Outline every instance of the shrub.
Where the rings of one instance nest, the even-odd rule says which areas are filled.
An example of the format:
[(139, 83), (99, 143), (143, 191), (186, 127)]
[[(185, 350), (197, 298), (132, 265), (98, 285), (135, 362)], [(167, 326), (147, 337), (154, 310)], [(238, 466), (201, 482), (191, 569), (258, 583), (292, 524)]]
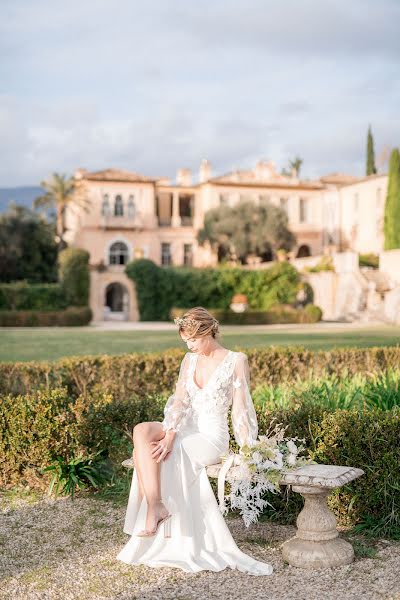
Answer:
[(359, 254), (359, 266), (362, 267), (371, 267), (375, 269), (379, 269), (379, 256), (375, 254), (371, 253), (367, 253), (369, 254)]
[(314, 323), (320, 321), (322, 318), (322, 311), (320, 307), (313, 304), (307, 304), (304, 308), (303, 312), (303, 316), (304, 318), (299, 322), (310, 323)]
[[(332, 412), (328, 412), (317, 406), (304, 405), (298, 408), (259, 413), (259, 422), (261, 431), (266, 430), (273, 418), (287, 426), (288, 436), (304, 437), (312, 458), (318, 463), (355, 466), (363, 469), (365, 474), (353, 482), (333, 492), (329, 499), (329, 503), (342, 525), (354, 525), (362, 523), (374, 528), (376, 534), (387, 536), (400, 537), (400, 472), (398, 468), (400, 461), (400, 448), (398, 441), (400, 434), (400, 411), (396, 409), (388, 411), (377, 409), (361, 411), (336, 410)], [(299, 508), (299, 499), (291, 496), (288, 504), (284, 499), (271, 496), (269, 499), (277, 511), (274, 516), (287, 521), (294, 520)]]
[(330, 271), (334, 271), (334, 267), (332, 259), (332, 257), (328, 256), (323, 256), (316, 265), (315, 265), (311, 267), (305, 266), (303, 270), (306, 272), (313, 272)]
[(204, 268), (204, 269), (181, 267), (159, 267), (147, 259), (141, 259), (127, 264), (126, 273), (135, 283), (141, 320), (168, 320), (170, 311), (173, 306), (180, 308), (197, 305), (228, 310), (233, 296), (238, 293), (246, 295), (251, 309), (265, 311), (277, 304), (285, 303), (290, 304), (295, 302), (300, 283), (297, 271), (287, 263), (277, 263), (267, 269), (253, 271), (234, 267)]
[[(0, 394), (25, 394), (44, 386), (48, 389), (65, 386), (74, 397), (101, 389), (109, 391), (117, 401), (135, 394), (143, 396), (156, 394), (163, 390), (170, 390), (174, 384), (184, 352), (176, 349), (155, 353), (135, 353), (127, 355), (66, 358), (56, 361), (0, 363)], [(249, 359), (253, 390), (261, 385), (278, 385), (283, 381), (292, 382), (313, 377), (335, 374), (340, 378), (358, 373), (382, 372), (391, 369), (396, 369), (400, 363), (400, 346), (372, 348), (337, 348), (327, 351), (316, 352), (296, 347), (272, 347), (252, 349), (244, 349)]]
[[(256, 324), (299, 323), (311, 323), (319, 321), (322, 316), (322, 312), (319, 307), (312, 305), (308, 305), (304, 308), (297, 309), (289, 305), (275, 305), (268, 311), (247, 310), (241, 313), (237, 313), (229, 309), (208, 308), (210, 312), (221, 324), (241, 324), (245, 325)], [(170, 318), (182, 316), (189, 308), (172, 308), (170, 314)]]
[[(132, 453), (132, 427), (142, 420), (162, 420), (164, 397), (131, 395), (122, 402), (100, 388), (76, 398), (64, 387), (49, 391), (43, 390), (17, 397), (9, 395), (0, 398), (0, 485), (7, 486), (21, 484), (44, 489), (49, 485), (49, 474), (42, 471), (59, 457), (61, 478), (65, 481), (77, 457), (100, 453), (112, 463), (116, 477), (123, 472), (120, 462)], [(312, 458), (320, 463), (361, 467), (366, 472), (363, 476), (332, 494), (329, 501), (341, 524), (352, 525), (369, 523), (382, 535), (400, 535), (400, 447), (398, 443), (400, 432), (400, 410), (337, 410), (330, 412), (319, 405), (306, 404), (273, 410), (257, 407), (260, 434), (265, 432), (274, 419), (287, 427), (287, 435), (305, 438)], [(270, 499), (275, 509), (271, 516), (286, 522), (294, 519), (302, 502), (298, 494), (290, 494), (289, 501), (274, 495)], [(232, 441), (232, 450), (238, 450)]]
[(81, 326), (86, 325), (92, 320), (92, 313), (90, 307), (69, 307), (61, 311), (29, 311), (25, 310), (5, 311), (0, 311), (0, 326), (7, 327), (20, 327), (43, 326)]
[(89, 265), (89, 253), (85, 250), (77, 248), (66, 248), (59, 253), (59, 278), (65, 294), (68, 305), (79, 306), (87, 306), (89, 299), (89, 288), (90, 284)]
[(51, 311), (60, 310), (66, 308), (67, 304), (64, 291), (61, 285), (57, 283), (43, 284), (29, 284), (25, 281), (18, 281), (20, 282), (0, 284), (0, 310), (28, 310)]

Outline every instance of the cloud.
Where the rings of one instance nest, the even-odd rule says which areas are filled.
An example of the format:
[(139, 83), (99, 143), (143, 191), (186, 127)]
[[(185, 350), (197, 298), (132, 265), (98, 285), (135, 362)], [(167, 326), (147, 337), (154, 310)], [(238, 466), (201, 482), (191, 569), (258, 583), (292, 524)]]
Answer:
[(266, 0), (218, 0), (213, 3), (198, 3), (122, 0), (114, 4), (106, 0), (69, 1), (61, 10), (48, 0), (25, 3), (3, 1), (0, 29), (0, 80), (6, 93), (0, 97), (0, 136), (5, 149), (0, 166), (0, 185), (34, 184), (53, 171), (71, 172), (80, 165), (89, 168), (122, 167), (153, 175), (174, 175), (177, 168), (184, 165), (196, 170), (202, 157), (210, 158), (216, 172), (253, 164), (259, 157), (274, 159), (280, 168), (297, 153), (304, 158), (303, 173), (312, 176), (329, 171), (363, 172), (366, 129), (371, 122), (377, 146), (399, 144), (400, 128), (397, 117), (400, 95), (400, 84), (397, 76), (400, 53), (400, 37), (397, 33), (400, 9), (398, 0), (352, 0), (286, 0), (279, 3)]

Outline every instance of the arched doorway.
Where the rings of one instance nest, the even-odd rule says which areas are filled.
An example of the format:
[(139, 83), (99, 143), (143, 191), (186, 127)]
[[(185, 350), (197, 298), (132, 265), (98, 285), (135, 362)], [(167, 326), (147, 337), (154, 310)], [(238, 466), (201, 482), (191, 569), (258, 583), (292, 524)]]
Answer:
[(299, 247), (296, 258), (297, 257), (298, 258), (310, 257), (311, 255), (311, 250), (309, 246), (305, 244), (304, 244)]
[(108, 285), (105, 290), (104, 309), (104, 320), (128, 320), (129, 316), (129, 293), (125, 286), (118, 282), (115, 282)]

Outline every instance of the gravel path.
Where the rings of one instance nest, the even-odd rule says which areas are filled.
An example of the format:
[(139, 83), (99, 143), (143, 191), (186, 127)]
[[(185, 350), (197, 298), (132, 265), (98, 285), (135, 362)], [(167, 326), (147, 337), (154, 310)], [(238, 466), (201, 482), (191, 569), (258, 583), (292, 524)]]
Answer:
[(85, 496), (74, 499), (44, 499), (34, 502), (23, 501), (1, 502), (2, 510), (0, 525), (0, 599), (35, 599), (90, 600), (94, 599), (143, 600), (226, 600), (268, 599), (273, 600), (345, 600), (400, 599), (400, 543), (384, 541), (374, 542), (358, 539), (356, 546), (358, 556), (353, 564), (339, 568), (315, 571), (306, 571), (286, 565), (281, 558), (280, 544), (294, 533), (294, 527), (263, 523), (246, 529), (240, 519), (228, 519), (229, 526), (241, 549), (259, 559), (272, 563), (275, 572), (269, 577), (255, 577), (227, 569), (219, 573), (204, 572), (197, 574), (187, 574), (177, 569), (151, 569), (143, 566), (133, 567), (116, 560), (116, 555), (129, 538), (122, 530), (126, 506), (98, 498)]

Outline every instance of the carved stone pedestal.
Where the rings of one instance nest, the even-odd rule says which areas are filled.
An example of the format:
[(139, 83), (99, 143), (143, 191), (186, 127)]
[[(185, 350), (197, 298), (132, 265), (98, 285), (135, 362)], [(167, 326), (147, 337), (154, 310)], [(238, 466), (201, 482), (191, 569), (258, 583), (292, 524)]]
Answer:
[(294, 471), (284, 474), (282, 484), (292, 484), (293, 491), (301, 494), (305, 500), (305, 504), (297, 519), (297, 532), (295, 537), (285, 542), (282, 548), (283, 559), (293, 566), (304, 568), (322, 568), (339, 566), (351, 563), (354, 557), (353, 547), (346, 541), (340, 538), (336, 526), (336, 518), (328, 508), (326, 500), (333, 488), (338, 487), (364, 474), (362, 470), (348, 467), (325, 465), (308, 465)]

